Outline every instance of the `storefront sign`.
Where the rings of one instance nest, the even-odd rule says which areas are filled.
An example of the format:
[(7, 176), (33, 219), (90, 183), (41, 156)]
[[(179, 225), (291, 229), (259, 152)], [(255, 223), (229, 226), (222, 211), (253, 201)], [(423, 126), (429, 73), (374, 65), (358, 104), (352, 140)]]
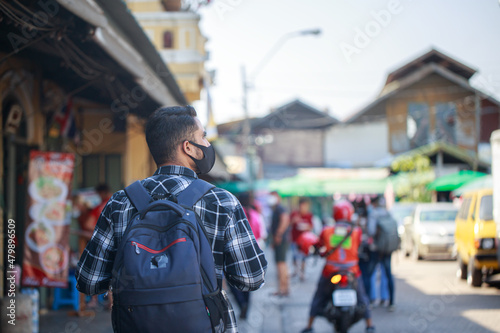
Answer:
[(22, 286), (47, 287), (67, 287), (68, 279), (69, 244), (70, 204), (71, 185), (74, 166), (74, 154), (32, 151), (30, 155), (27, 218), (27, 223), (25, 231), (25, 238), (22, 282)]

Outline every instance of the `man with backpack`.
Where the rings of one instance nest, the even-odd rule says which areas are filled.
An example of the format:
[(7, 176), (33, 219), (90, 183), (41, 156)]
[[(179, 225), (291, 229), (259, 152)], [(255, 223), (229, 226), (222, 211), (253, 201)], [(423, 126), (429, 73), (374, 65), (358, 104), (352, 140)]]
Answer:
[(232, 194), (198, 179), (197, 174), (207, 174), (215, 164), (215, 151), (206, 138), (206, 133), (193, 107), (161, 107), (148, 120), (145, 130), (148, 147), (158, 167), (154, 175), (113, 194), (103, 210), (90, 241), (80, 259), (76, 273), (77, 287), (83, 293), (91, 295), (107, 292), (111, 287), (114, 297), (112, 317), (113, 331), (121, 332), (238, 332), (233, 310), (225, 294), (221, 289), (223, 276), (233, 286), (243, 291), (255, 291), (263, 285), (267, 262), (253, 235), (242, 206)]
[[(368, 234), (371, 238), (370, 250), (373, 252), (370, 256), (370, 261), (368, 271), (368, 278), (370, 278), (379, 262), (386, 275), (388, 284), (389, 294), (389, 300), (388, 311), (394, 311), (394, 283), (391, 268), (391, 261), (392, 253), (399, 248), (400, 240), (397, 230), (397, 223), (387, 210), (385, 206), (385, 199), (380, 195), (372, 200), (372, 208), (369, 212), (368, 217), (367, 228)], [(369, 284), (367, 294), (370, 295), (371, 287)]]

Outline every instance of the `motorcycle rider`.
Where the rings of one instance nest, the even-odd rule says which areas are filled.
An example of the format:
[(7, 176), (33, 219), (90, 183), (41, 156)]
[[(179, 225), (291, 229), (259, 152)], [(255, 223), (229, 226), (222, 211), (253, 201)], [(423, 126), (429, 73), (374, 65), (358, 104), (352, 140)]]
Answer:
[[(327, 260), (319, 280), (315, 294), (311, 304), (310, 315), (307, 327), (302, 330), (302, 333), (308, 333), (313, 332), (313, 323), (316, 316), (323, 315), (324, 310), (332, 296), (331, 295), (330, 279), (336, 273), (346, 270), (353, 273), (357, 278), (357, 300), (364, 306), (365, 310), (366, 333), (371, 333), (375, 332), (375, 328), (372, 323), (368, 297), (365, 292), (358, 263), (358, 248), (361, 243), (362, 232), (360, 228), (354, 225), (351, 220), (354, 210), (352, 205), (349, 201), (342, 200), (334, 203), (333, 210), (333, 217), (336, 222), (335, 226), (329, 226), (324, 228), (315, 247), (319, 250), (321, 256), (327, 255)], [(332, 253), (328, 253), (339, 244), (343, 240), (341, 245)], [(346, 236), (352, 229), (352, 234), (344, 240)], [(342, 234), (339, 230), (343, 229)]]

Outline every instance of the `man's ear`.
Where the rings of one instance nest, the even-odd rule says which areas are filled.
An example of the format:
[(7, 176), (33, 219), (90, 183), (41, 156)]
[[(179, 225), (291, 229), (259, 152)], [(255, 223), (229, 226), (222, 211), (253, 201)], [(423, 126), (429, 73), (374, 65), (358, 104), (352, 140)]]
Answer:
[(190, 156), (193, 156), (194, 154), (192, 147), (187, 140), (183, 142), (181, 146), (181, 150), (186, 154)]

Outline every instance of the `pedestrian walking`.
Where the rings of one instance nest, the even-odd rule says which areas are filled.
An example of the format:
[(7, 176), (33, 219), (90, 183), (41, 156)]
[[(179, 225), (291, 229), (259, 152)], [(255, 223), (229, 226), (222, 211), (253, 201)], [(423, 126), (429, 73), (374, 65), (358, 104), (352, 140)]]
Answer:
[(375, 269), (371, 276), (370, 284), (371, 291), (369, 296), (370, 298), (370, 303), (373, 305), (377, 305), (377, 299), (379, 306), (383, 306), (387, 304), (388, 306), (389, 296), (388, 284), (385, 271), (380, 264), (377, 264)]
[[(263, 233), (264, 223), (262, 219), (262, 215), (255, 209), (253, 197), (250, 192), (245, 192), (237, 196), (243, 208), (249, 222), (251, 229), (258, 244), (260, 243)], [(231, 291), (237, 303), (240, 310), (239, 318), (243, 320), (247, 319), (247, 315), (250, 305), (250, 296), (251, 296), (249, 291), (242, 291), (230, 284)]]
[(309, 199), (305, 198), (299, 198), (299, 205), (298, 209), (292, 212), (290, 217), (292, 238), (292, 251), (294, 271), (293, 276), (299, 276), (300, 281), (304, 281), (305, 277), (305, 264), (306, 256), (298, 249), (297, 241), (302, 233), (314, 230), (313, 229), (313, 215), (310, 210), (310, 203)]
[(278, 290), (273, 294), (277, 296), (289, 296), (289, 276), (286, 258), (289, 246), (288, 233), (290, 221), (289, 220), (289, 216), (285, 209), (281, 204), (281, 198), (277, 192), (272, 192), (271, 194), (269, 203), (272, 208), (272, 219), (271, 228), (272, 244), (275, 254), (275, 261), (277, 266), (278, 284)]
[[(152, 114), (145, 127), (146, 139), (150, 151), (158, 167), (153, 175), (113, 194), (105, 206), (98, 220), (92, 237), (80, 259), (76, 273), (78, 290), (89, 295), (105, 293), (112, 284), (114, 300), (112, 315), (114, 332), (210, 332), (214, 329), (227, 332), (238, 332), (233, 310), (224, 292), (220, 292), (223, 277), (233, 286), (243, 291), (257, 290), (263, 285), (267, 262), (252, 233), (241, 204), (232, 194), (198, 179), (198, 174), (208, 174), (215, 162), (215, 151), (206, 138), (206, 133), (193, 107), (163, 107)], [(176, 223), (167, 224), (169, 220)]]
[[(80, 255), (82, 254), (85, 247), (90, 239), (99, 218), (103, 209), (107, 203), (111, 196), (109, 185), (105, 183), (101, 183), (96, 185), (94, 189), (100, 199), (100, 203), (88, 212), (88, 214), (82, 214), (82, 221), (81, 228), (84, 233), (84, 236), (80, 238)], [(89, 303), (86, 304), (86, 307), (90, 308), (94, 308), (98, 306), (98, 298), (95, 294)], [(111, 293), (108, 293), (108, 304), (106, 307), (108, 310), (111, 309), (112, 299)]]
[[(385, 206), (385, 199), (380, 195), (375, 198), (371, 201), (372, 207), (368, 213), (367, 229), (370, 240), (370, 258), (367, 273), (368, 280), (370, 279), (378, 263), (386, 275), (389, 294), (389, 298), (388, 311), (394, 311), (394, 284), (391, 266), (392, 253), (398, 248), (400, 243), (399, 236), (397, 232), (397, 223), (390, 215)], [(371, 284), (368, 282), (368, 292), (369, 296), (371, 292)]]

